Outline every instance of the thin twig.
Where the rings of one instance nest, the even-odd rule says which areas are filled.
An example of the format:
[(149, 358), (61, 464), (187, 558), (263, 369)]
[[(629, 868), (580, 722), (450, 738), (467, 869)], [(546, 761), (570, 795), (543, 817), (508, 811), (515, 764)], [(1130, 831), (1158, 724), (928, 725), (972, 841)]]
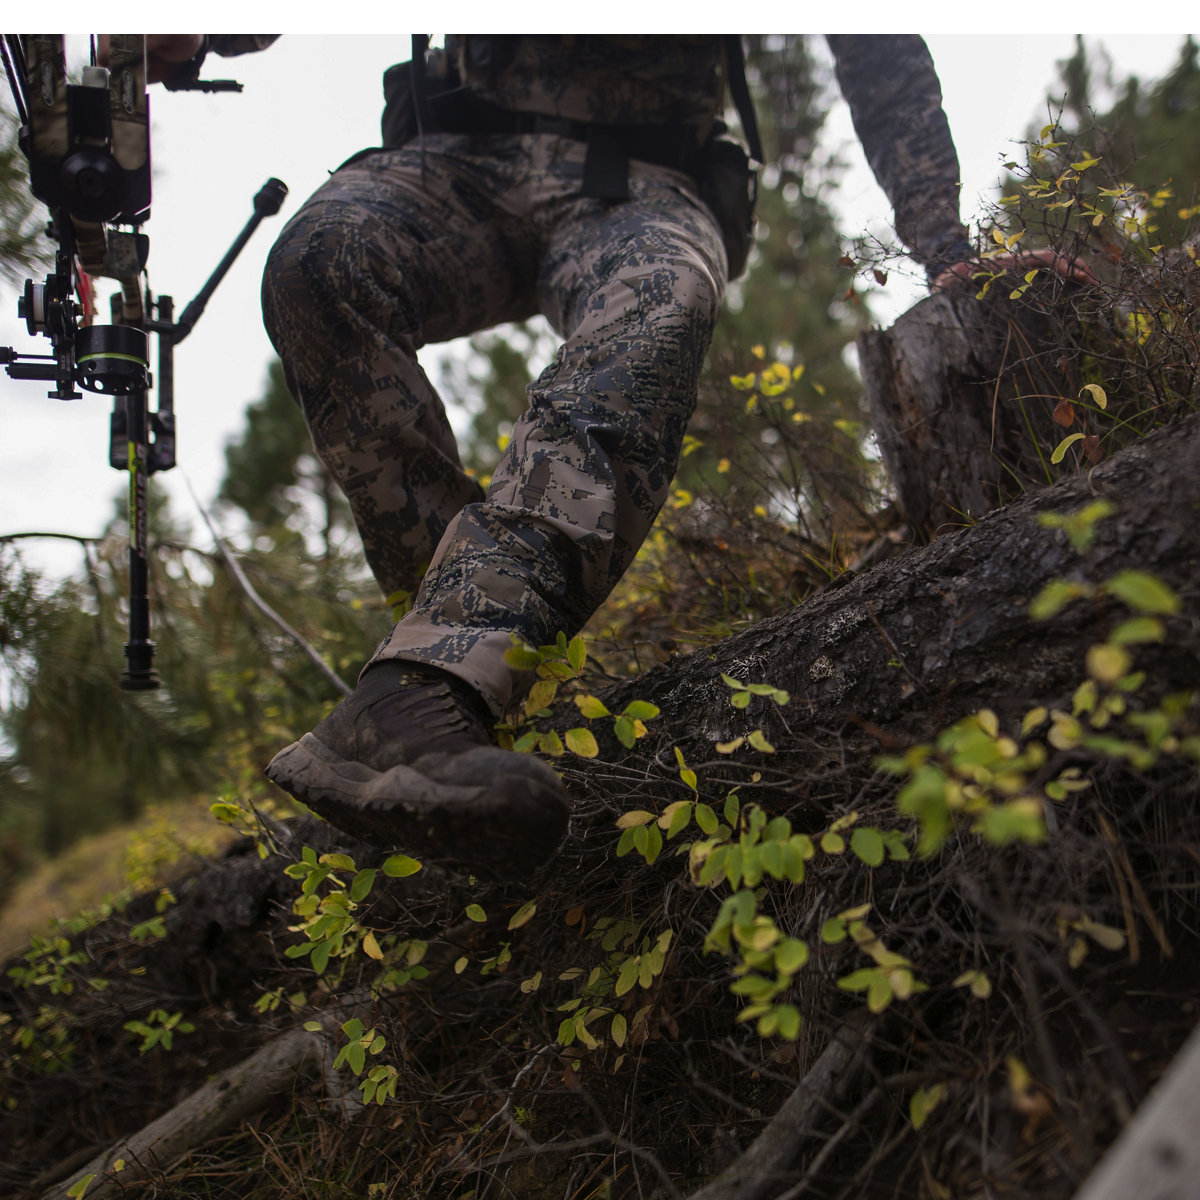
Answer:
[(352, 690), (325, 662), (317, 650), (270, 606), (263, 600), (236, 561), (223, 538), (218, 533), (208, 513), (187, 480), (189, 492), (213, 538), (221, 557), (236, 581), (254, 605), (298, 646), (337, 690), (344, 696), (350, 695)]

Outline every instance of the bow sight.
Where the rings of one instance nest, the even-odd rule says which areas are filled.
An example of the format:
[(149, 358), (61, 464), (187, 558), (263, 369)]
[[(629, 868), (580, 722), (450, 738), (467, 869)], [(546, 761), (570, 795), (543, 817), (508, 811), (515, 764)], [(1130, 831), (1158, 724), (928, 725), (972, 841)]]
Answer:
[[(29, 161), (31, 190), (50, 210), (48, 233), (57, 244), (54, 269), (40, 284), (28, 279), (17, 308), (30, 334), (48, 337), (53, 353), (41, 356), (0, 347), (0, 360), (11, 378), (51, 382), (50, 398), (79, 399), (79, 388), (113, 397), (110, 465), (129, 472), (129, 635), (120, 687), (144, 691), (158, 686), (149, 631), (146, 488), (148, 475), (175, 466), (173, 349), (193, 328), (210, 296), (263, 217), (277, 213), (288, 191), (281, 181), (271, 178), (254, 197), (253, 215), (200, 292), (175, 322), (171, 296), (154, 297), (142, 281), (150, 240), (139, 228), (149, 216), (151, 181), (145, 38), (141, 35), (112, 35), (107, 66), (85, 66), (80, 84), (67, 83), (63, 35), (4, 35), (0, 45), (20, 124), (20, 146)], [(112, 297), (112, 324), (93, 324), (91, 277), (116, 279), (121, 290)], [(240, 91), (235, 82), (188, 79), (174, 83), (171, 90)], [(149, 334), (158, 336), (157, 409), (150, 410)]]

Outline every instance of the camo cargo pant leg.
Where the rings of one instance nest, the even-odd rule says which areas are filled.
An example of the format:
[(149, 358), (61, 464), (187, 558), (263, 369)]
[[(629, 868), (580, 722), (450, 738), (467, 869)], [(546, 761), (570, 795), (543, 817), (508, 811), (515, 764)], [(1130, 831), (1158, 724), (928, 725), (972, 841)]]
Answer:
[(532, 315), (536, 268), (490, 230), (497, 192), (509, 186), (496, 172), (482, 172), (473, 156), (464, 160), (450, 143), (443, 154), (404, 150), (375, 154), (335, 172), (286, 226), (269, 255), (263, 281), (263, 321), (283, 364), (289, 388), (304, 412), (316, 451), (346, 495), (362, 539), (367, 561), (385, 595), (415, 590), (449, 521), (465, 504), (482, 498), (482, 488), (463, 471), (456, 442), (439, 397), (417, 361), (416, 350), (427, 341), (447, 340), (497, 322)]
[[(403, 301), (418, 317), (410, 346), (427, 337), (450, 337), (541, 309), (566, 340), (551, 364), (529, 390), (530, 408), (518, 423), (485, 499), (438, 515), (448, 522), (413, 609), (386, 638), (375, 657), (427, 662), (452, 671), (480, 691), (497, 713), (507, 707), (528, 682), (503, 662), (513, 634), (536, 645), (579, 629), (627, 569), (668, 492), (725, 280), (725, 258), (716, 224), (684, 176), (662, 168), (632, 163), (629, 201), (616, 204), (578, 198), (584, 150), (578, 143), (542, 136), (489, 141), (489, 157), (474, 156), (475, 192), (490, 195), (496, 211), (488, 226), (446, 230), (440, 252), (450, 254), (457, 238), (468, 265), (474, 306), (446, 303), (456, 269), (429, 261), (428, 284), (408, 290)], [(426, 149), (467, 150), (463, 139), (431, 139)], [(477, 275), (507, 258), (506, 279)], [(426, 166), (430, 179), (441, 166), (431, 153)], [(461, 178), (453, 189), (457, 200), (464, 192)], [(426, 513), (423, 528), (436, 527)]]

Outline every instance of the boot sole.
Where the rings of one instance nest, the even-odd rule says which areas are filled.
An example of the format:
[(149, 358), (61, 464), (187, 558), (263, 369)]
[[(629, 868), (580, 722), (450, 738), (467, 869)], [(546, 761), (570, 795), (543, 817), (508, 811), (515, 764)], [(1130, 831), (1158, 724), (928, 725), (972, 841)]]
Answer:
[(497, 878), (520, 878), (548, 861), (567, 830), (569, 811), (565, 792), (556, 772), (539, 759), (494, 747), (479, 747), (456, 755), (430, 754), (411, 765), (398, 765), (382, 773), (340, 756), (310, 733), (278, 753), (266, 768), (267, 777), (336, 827), (360, 840)]

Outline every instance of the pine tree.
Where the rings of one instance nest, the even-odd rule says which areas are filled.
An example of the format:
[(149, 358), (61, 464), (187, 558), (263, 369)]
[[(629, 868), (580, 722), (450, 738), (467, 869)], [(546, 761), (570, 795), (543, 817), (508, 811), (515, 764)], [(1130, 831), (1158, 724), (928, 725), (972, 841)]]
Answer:
[(17, 143), (18, 119), (6, 108), (0, 105), (0, 281), (20, 284), (26, 276), (48, 266), (53, 261), (50, 246), (44, 234), (44, 207), (31, 196), (28, 184), (28, 163)]

